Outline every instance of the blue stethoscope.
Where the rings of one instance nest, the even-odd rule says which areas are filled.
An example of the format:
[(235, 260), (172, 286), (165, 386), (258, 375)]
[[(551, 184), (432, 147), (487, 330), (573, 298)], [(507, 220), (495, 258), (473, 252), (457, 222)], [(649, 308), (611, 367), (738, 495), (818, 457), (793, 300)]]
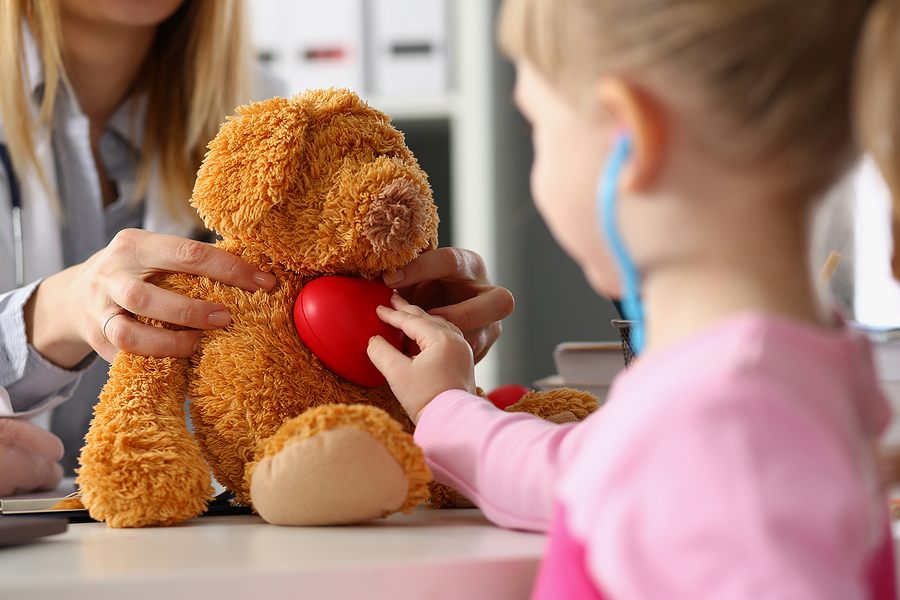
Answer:
[(19, 182), (13, 169), (10, 155), (6, 145), (0, 144), (0, 161), (7, 173), (9, 181), (13, 233), (14, 255), (15, 284), (17, 288), (24, 286), (24, 249), (22, 235), (21, 208), (21, 195)]
[(612, 257), (618, 269), (622, 291), (622, 297), (620, 301), (621, 311), (625, 319), (631, 322), (630, 327), (631, 345), (635, 355), (641, 354), (644, 344), (644, 313), (640, 293), (640, 277), (636, 265), (625, 247), (619, 232), (616, 213), (618, 180), (624, 163), (631, 153), (631, 141), (627, 134), (619, 132), (616, 136), (613, 147), (598, 181), (596, 200), (600, 230), (612, 252)]

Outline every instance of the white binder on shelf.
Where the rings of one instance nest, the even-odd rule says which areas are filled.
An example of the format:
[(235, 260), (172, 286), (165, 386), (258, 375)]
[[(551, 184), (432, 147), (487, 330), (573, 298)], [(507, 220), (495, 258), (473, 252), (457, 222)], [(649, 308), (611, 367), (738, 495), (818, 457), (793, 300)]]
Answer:
[(448, 27), (446, 0), (370, 0), (368, 5), (369, 37), (368, 57), (371, 68), (371, 90), (380, 95), (411, 94), (438, 94), (448, 90)]
[(290, 94), (300, 93), (308, 89), (337, 87), (346, 88), (361, 93), (365, 86), (365, 58), (363, 0), (330, 0), (326, 3), (319, 0), (253, 0), (251, 4), (254, 36), (260, 55), (270, 60), (271, 68), (286, 81)]
[(248, 11), (252, 27), (251, 31), (252, 39), (258, 55), (278, 76), (285, 80), (286, 76), (290, 44), (290, 34), (288, 30), (288, 20), (283, 17), (285, 12), (290, 12), (290, 4), (274, 0), (252, 0), (248, 4)]

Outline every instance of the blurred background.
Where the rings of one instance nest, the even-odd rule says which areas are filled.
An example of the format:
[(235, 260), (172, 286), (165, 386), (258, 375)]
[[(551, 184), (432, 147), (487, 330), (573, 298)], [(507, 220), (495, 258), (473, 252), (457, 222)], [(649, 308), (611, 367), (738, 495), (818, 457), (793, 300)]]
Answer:
[[(286, 82), (291, 94), (314, 88), (338, 86), (353, 89), (371, 105), (389, 114), (430, 178), (441, 219), (440, 244), (470, 248), (483, 256), (495, 283), (510, 289), (516, 298), (516, 311), (504, 322), (502, 338), (477, 370), (479, 384), (487, 390), (508, 382), (529, 385), (556, 372), (553, 351), (559, 343), (578, 341), (618, 341), (620, 335), (610, 321), (618, 316), (612, 303), (593, 294), (577, 266), (558, 247), (536, 213), (528, 189), (531, 149), (529, 130), (512, 103), (513, 68), (497, 51), (494, 32), (498, 0), (248, 0), (259, 57)], [(811, 268), (817, 274), (833, 249), (844, 255), (826, 291), (846, 315), (866, 325), (888, 329), (900, 327), (900, 288), (890, 275), (888, 259), (892, 250), (888, 225), (888, 195), (876, 169), (865, 162), (830, 193), (817, 217)]]
[(478, 383), (486, 390), (508, 382), (528, 385), (556, 372), (552, 353), (559, 342), (570, 341), (618, 340), (618, 331), (609, 322), (618, 315), (611, 303), (593, 294), (577, 266), (559, 249), (534, 209), (528, 189), (531, 149), (529, 130), (512, 103), (513, 68), (496, 50), (494, 26), (498, 0), (250, 0), (254, 37), (261, 58), (286, 82), (292, 95), (308, 88), (349, 87), (375, 107), (390, 115), (430, 179), (441, 220), (440, 245), (468, 247), (484, 256), (494, 282), (511, 290), (516, 299), (516, 310), (503, 324), (502, 338), (477, 368)]

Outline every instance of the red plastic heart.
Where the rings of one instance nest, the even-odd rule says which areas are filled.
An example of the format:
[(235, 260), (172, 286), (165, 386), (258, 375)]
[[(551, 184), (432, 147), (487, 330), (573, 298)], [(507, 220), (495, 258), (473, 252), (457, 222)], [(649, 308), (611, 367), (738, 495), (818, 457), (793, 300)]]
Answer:
[(496, 406), (502, 410), (516, 403), (529, 392), (533, 391), (532, 389), (520, 384), (512, 383), (499, 386), (486, 394), (488, 399)]
[(400, 351), (405, 339), (403, 332), (381, 321), (375, 312), (378, 305), (388, 305), (394, 291), (379, 280), (368, 280), (360, 277), (336, 276), (322, 276), (309, 282), (301, 291), (295, 303), (293, 311), (295, 326), (302, 341), (321, 361), (332, 372), (353, 383), (367, 387), (374, 387), (385, 383), (385, 379), (368, 357), (366, 348), (372, 335), (380, 335)]

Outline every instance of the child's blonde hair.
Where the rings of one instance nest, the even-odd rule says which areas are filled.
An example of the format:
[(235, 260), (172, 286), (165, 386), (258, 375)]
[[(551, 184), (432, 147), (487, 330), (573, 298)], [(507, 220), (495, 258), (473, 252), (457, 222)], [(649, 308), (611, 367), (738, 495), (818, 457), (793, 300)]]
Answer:
[(501, 47), (509, 56), (531, 62), (549, 82), (577, 104), (589, 84), (605, 74), (639, 69), (661, 76), (673, 94), (693, 95), (706, 125), (701, 135), (722, 157), (741, 165), (766, 165), (787, 176), (787, 191), (813, 197), (832, 184), (857, 157), (854, 129), (860, 144), (873, 153), (888, 181), (896, 200), (900, 195), (900, 0), (819, 0), (811, 3), (792, 0), (505, 0), (498, 28)]
[[(206, 150), (206, 146), (235, 107), (249, 100), (249, 65), (253, 57), (246, 31), (242, 0), (186, 0), (172, 16), (161, 24), (133, 92), (148, 94), (147, 118), (144, 128), (142, 156), (138, 174), (138, 195), (146, 189), (153, 156), (157, 157), (167, 201), (186, 203), (190, 196), (195, 176)], [(15, 168), (25, 174), (36, 161), (33, 137), (42, 125), (50, 125), (59, 84), (67, 74), (63, 56), (58, 0), (0, 0), (0, 81), (0, 113)], [(31, 121), (31, 91), (25, 89), (22, 23), (27, 23), (33, 34), (40, 54), (45, 80), (43, 97), (37, 122)]]

